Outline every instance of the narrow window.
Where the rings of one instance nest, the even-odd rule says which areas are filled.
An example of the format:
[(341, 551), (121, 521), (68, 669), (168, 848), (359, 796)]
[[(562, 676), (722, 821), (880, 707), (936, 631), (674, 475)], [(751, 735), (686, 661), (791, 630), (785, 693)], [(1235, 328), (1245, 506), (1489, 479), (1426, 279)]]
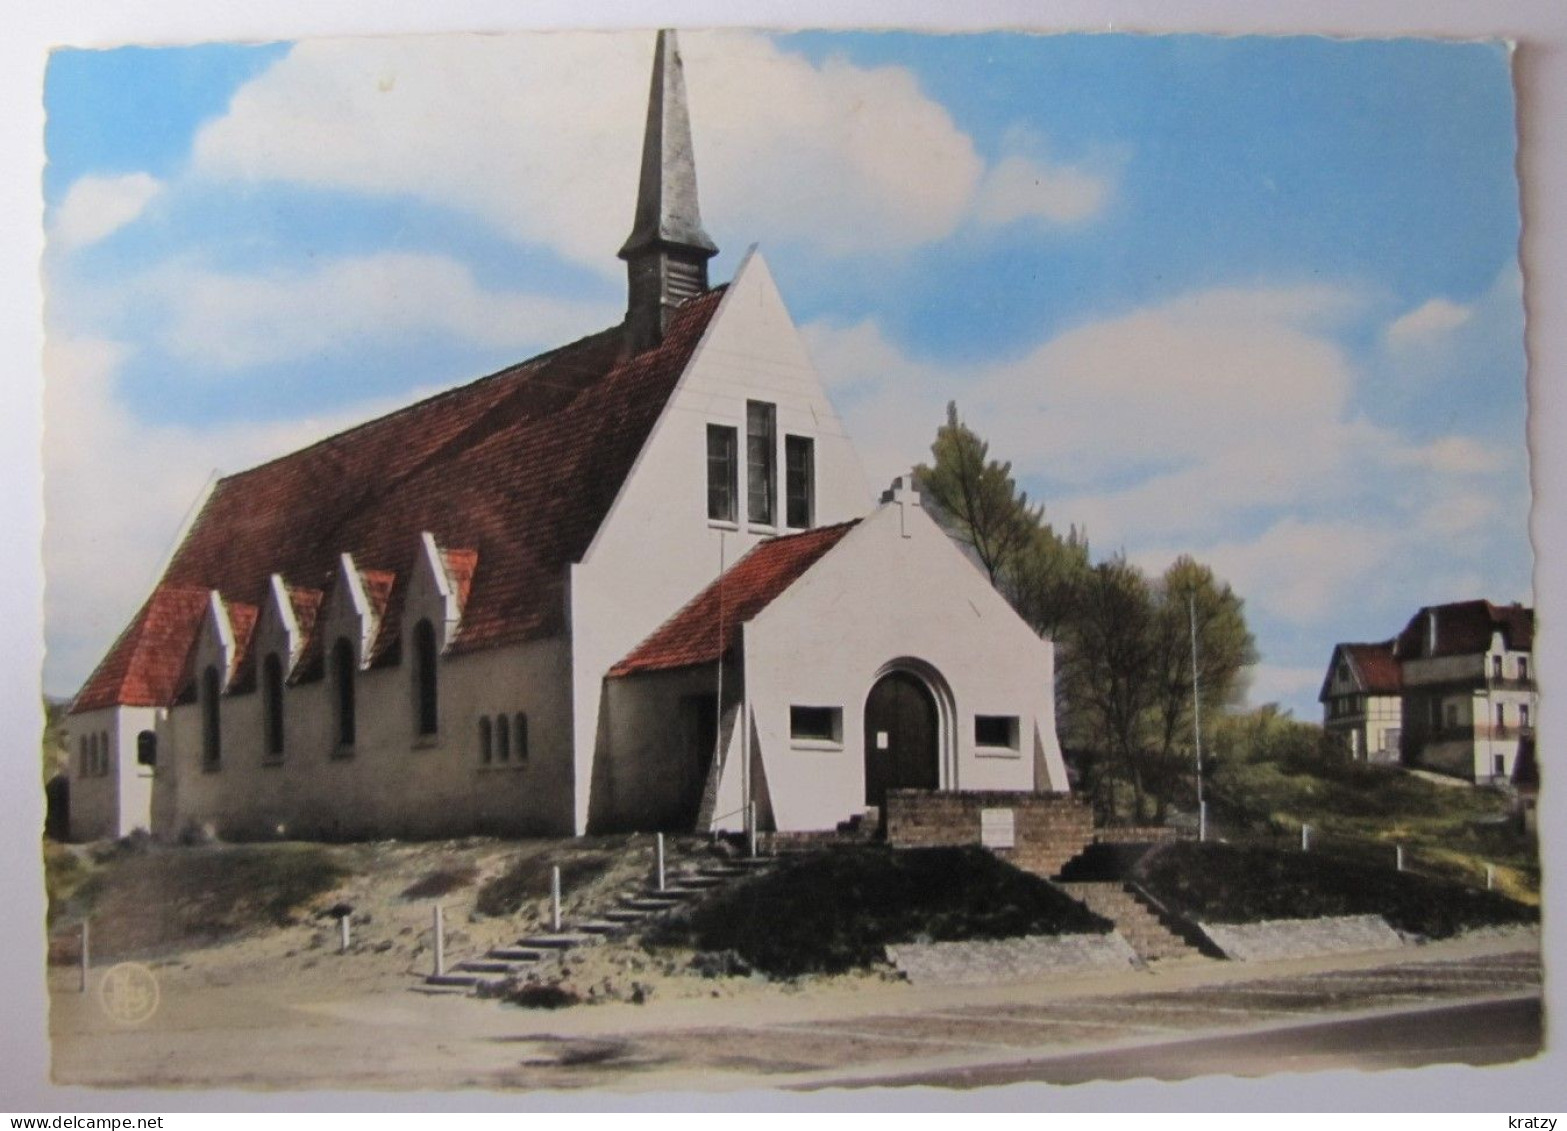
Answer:
[(437, 654), (434, 630), (430, 620), (420, 620), (414, 631), (414, 667), (417, 731), (420, 736), (434, 736), (438, 730), (438, 687)]
[(265, 752), (268, 756), (280, 757), (284, 751), (283, 688), (283, 677), (281, 660), (276, 653), (268, 653), (263, 664), (263, 724)]
[(137, 765), (148, 767), (155, 767), (157, 758), (157, 740), (155, 732), (148, 730), (142, 730), (137, 737)]
[(1019, 721), (1018, 716), (992, 716), (976, 715), (975, 720), (975, 743), (979, 746), (1014, 749), (1018, 749)]
[(523, 761), (527, 759), (529, 752), (528, 729), (527, 714), (519, 712), (515, 715), (514, 742), (516, 754), (518, 761)]
[(753, 523), (772, 526), (775, 522), (776, 435), (775, 428), (776, 407), (771, 403), (747, 401), (747, 432), (748, 520)]
[(1519, 704), (1519, 724), (1520, 728), (1528, 728), (1530, 725), (1530, 708), (1528, 704)]
[(346, 638), (339, 638), (334, 645), (332, 665), (337, 746), (344, 749), (353, 748), (356, 736), (355, 701), (356, 662), (352, 645)]
[(493, 740), (492, 725), (488, 716), (479, 718), (479, 744), (481, 764), (490, 764), (493, 759)]
[(216, 768), (221, 761), (220, 675), (216, 666), (208, 666), (203, 673), (200, 698), (202, 707), (203, 729), (203, 763), (206, 768)]
[(508, 719), (504, 713), (496, 718), (497, 759), (501, 762), (508, 762), (510, 758), (510, 735)]
[(1498, 777), (1504, 776), (1505, 772), (1505, 755), (1497, 754), (1493, 756), (1493, 774)]
[(1501, 680), (1503, 677), (1503, 660), (1500, 655), (1492, 656), (1492, 675), (1495, 680)]
[(1496, 726), (1498, 730), (1505, 730), (1505, 704), (1499, 703), (1495, 705)]
[(1517, 658), (1517, 672), (1519, 681), (1527, 681), (1529, 678), (1529, 661), (1527, 657), (1521, 656)]
[(708, 424), (707, 429), (707, 469), (708, 519), (735, 523), (738, 519), (737, 506), (738, 483), (737, 444), (737, 429), (731, 426)]
[(786, 521), (788, 526), (795, 528), (810, 528), (814, 522), (814, 441), (810, 437), (786, 436), (785, 446), (786, 468)]
[(791, 738), (798, 741), (842, 743), (842, 707), (790, 706), (790, 722)]

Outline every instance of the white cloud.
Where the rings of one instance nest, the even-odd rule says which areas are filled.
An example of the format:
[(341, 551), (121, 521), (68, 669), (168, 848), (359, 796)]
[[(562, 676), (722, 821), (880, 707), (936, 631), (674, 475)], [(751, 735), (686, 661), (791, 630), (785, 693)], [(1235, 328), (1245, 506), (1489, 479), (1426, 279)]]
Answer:
[[(1308, 667), (1260, 664), (1249, 670), (1248, 703), (1253, 707), (1272, 702), (1286, 702), (1314, 698), (1323, 680), (1328, 657), (1325, 652), (1322, 667)], [(1303, 721), (1315, 721), (1315, 716), (1302, 715)]]
[(466, 266), (447, 257), (425, 254), (387, 253), (327, 261), (309, 272), (247, 275), (219, 273), (186, 265), (164, 266), (119, 293), (132, 289), (153, 296), (167, 320), (156, 332), (164, 349), (198, 367), (226, 371), (313, 354), (367, 339), (384, 341), (411, 334), (436, 332), (484, 345), (519, 346), (567, 340), (618, 321), (621, 311), (605, 304), (567, 301), (525, 292), (497, 292), (481, 289)]
[(44, 682), (50, 693), (70, 693), (102, 655), (146, 595), (185, 515), (213, 469), (234, 472), (294, 449), (419, 396), (360, 403), (327, 416), (272, 423), (241, 422), (200, 428), (142, 423), (122, 407), (114, 392), (115, 374), (129, 354), (122, 344), (99, 340), (63, 340), (57, 336), (45, 350), (45, 418), (44, 451), (46, 614), (50, 647)]
[(64, 250), (76, 249), (101, 240), (134, 221), (163, 190), (163, 183), (148, 174), (140, 172), (118, 176), (84, 176), (75, 181), (58, 206), (49, 232), (58, 247)]
[(1029, 218), (1065, 225), (1080, 223), (1099, 214), (1110, 199), (1112, 183), (1108, 176), (1081, 166), (1060, 165), (1019, 153), (1012, 153), (1005, 156), (989, 169), (980, 188), (975, 205), (975, 216), (983, 223), (1001, 225)]
[[(235, 94), (227, 114), (202, 128), (194, 144), (194, 167), (200, 175), (256, 181), (292, 181), (368, 193), (404, 194), (477, 214), (518, 240), (543, 244), (599, 270), (618, 271), (614, 252), (630, 227), (652, 44), (647, 34), (561, 33), (502, 36), (471, 35), (305, 42)], [(834, 58), (816, 66), (752, 33), (714, 32), (682, 36), (704, 212), (751, 237), (803, 239), (832, 252), (915, 245), (953, 231), (971, 202), (984, 169), (971, 143), (903, 67), (862, 68)]]
[(1424, 345), (1438, 341), (1470, 320), (1473, 315), (1473, 308), (1438, 297), (1403, 315), (1388, 326), (1386, 332), (1388, 343), (1396, 348)]
[(1469, 437), (1461, 436), (1446, 436), (1426, 444), (1408, 446), (1389, 453), (1389, 460), (1394, 463), (1441, 473), (1460, 474), (1483, 474), (1495, 471), (1505, 462), (1500, 453)]

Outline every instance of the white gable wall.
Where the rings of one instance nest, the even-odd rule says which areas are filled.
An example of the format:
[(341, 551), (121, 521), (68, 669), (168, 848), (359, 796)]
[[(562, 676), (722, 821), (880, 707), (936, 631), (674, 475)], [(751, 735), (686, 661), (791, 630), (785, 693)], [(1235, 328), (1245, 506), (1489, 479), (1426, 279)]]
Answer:
[[(876, 679), (895, 666), (935, 672), (950, 694), (950, 716), (944, 710), (941, 789), (1066, 791), (1068, 787), (1054, 725), (1053, 644), (1037, 636), (917, 504), (888, 503), (873, 513), (744, 628), (744, 670), (752, 730), (773, 820), (780, 831), (827, 829), (864, 809), (864, 704)], [(790, 735), (790, 705), (842, 707), (842, 743), (792, 742)], [(1015, 752), (977, 747), (974, 741), (975, 714), (1018, 716), (1019, 747)]]
[[(745, 433), (747, 399), (776, 404), (776, 519), (783, 520), (784, 437), (791, 434), (812, 437), (815, 444), (815, 526), (862, 516), (873, 501), (861, 465), (761, 256), (753, 252), (742, 265), (583, 561), (572, 569), (570, 591), (577, 794), (575, 808), (576, 831), (587, 831), (594, 752), (607, 740), (600, 710), (604, 672), (719, 575), (721, 561), (730, 566), (760, 539), (788, 530), (754, 525), (746, 521)], [(707, 520), (707, 424), (733, 425), (739, 438), (739, 523), (723, 524)]]
[[(109, 707), (68, 716), (65, 726), (65, 741), (68, 752), (69, 810), (69, 836), (74, 842), (126, 836), (136, 829), (150, 830), (154, 769), (137, 764), (137, 738), (142, 730), (156, 730), (160, 710), (149, 707)], [(104, 773), (89, 772), (83, 758), (83, 744), (89, 737), (107, 750), (107, 765)]]

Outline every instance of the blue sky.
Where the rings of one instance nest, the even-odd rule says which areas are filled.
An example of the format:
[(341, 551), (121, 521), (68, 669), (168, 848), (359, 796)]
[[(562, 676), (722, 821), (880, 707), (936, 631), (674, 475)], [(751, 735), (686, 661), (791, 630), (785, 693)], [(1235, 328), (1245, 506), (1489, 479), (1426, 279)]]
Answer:
[[(1512, 91), (1506, 49), (1493, 44), (1282, 38), (726, 33), (683, 36), (705, 220), (723, 250), (714, 273), (726, 278), (747, 246), (758, 241), (877, 482), (921, 459), (950, 398), (1058, 522), (1085, 525), (1096, 555), (1122, 550), (1153, 570), (1185, 551), (1211, 563), (1244, 596), (1262, 654), (1252, 693), (1308, 716), (1333, 642), (1391, 636), (1420, 604), (1478, 596), (1528, 601), (1531, 564)], [(142, 598), (202, 481), (616, 320), (624, 297), (616, 248), (629, 226), (650, 42), (640, 35), (527, 35), (56, 52), (47, 73), (47, 690), (69, 694)]]

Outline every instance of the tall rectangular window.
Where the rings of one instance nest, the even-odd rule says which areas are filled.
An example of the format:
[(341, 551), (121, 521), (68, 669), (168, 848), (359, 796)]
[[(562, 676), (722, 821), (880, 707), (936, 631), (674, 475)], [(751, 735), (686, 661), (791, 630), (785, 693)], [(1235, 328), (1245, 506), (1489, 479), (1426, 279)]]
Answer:
[(786, 468), (786, 524), (794, 528), (810, 528), (814, 521), (814, 442), (810, 437), (786, 436), (785, 448)]
[(738, 482), (737, 447), (737, 429), (731, 426), (708, 424), (707, 429), (707, 478), (708, 516), (710, 520), (733, 522), (738, 521), (737, 504)]
[(770, 403), (747, 401), (747, 427), (748, 521), (770, 526), (775, 523), (776, 469), (776, 407)]

